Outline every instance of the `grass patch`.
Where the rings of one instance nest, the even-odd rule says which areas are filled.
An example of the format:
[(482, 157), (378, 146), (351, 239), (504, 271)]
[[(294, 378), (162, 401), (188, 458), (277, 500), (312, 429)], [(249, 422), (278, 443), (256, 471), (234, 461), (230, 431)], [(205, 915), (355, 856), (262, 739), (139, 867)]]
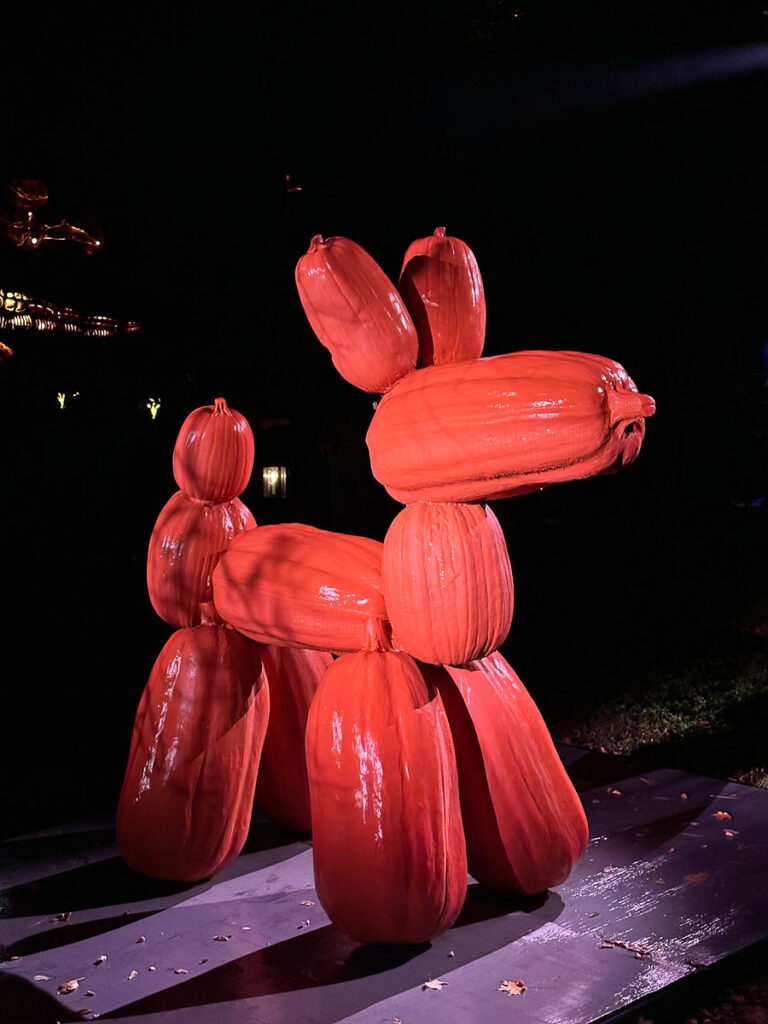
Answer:
[(555, 739), (591, 749), (639, 758), (646, 764), (673, 766), (719, 778), (726, 778), (768, 788), (768, 753), (763, 726), (768, 716), (768, 675), (765, 652), (741, 649), (698, 657), (663, 671), (645, 669), (629, 685), (623, 676), (620, 695), (613, 697), (609, 678), (569, 703), (566, 714), (561, 708), (548, 715)]

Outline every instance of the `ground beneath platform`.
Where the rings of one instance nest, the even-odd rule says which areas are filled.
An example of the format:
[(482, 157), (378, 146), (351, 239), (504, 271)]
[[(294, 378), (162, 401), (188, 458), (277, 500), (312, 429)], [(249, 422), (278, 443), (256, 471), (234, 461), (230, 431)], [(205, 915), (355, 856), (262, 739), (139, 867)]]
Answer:
[[(662, 769), (643, 776), (617, 777), (582, 793), (592, 835), (586, 855), (566, 883), (533, 900), (504, 902), (471, 881), (465, 908), (451, 931), (420, 947), (361, 947), (331, 925), (316, 899), (310, 843), (256, 819), (243, 854), (214, 880), (196, 885), (160, 883), (133, 874), (120, 858), (110, 820), (96, 820), (29, 834), (0, 844), (0, 1024), (43, 1024), (103, 1018), (130, 1024), (297, 1024), (394, 1024), (515, 1021), (519, 1024), (577, 1024), (611, 1018), (706, 968), (724, 962), (768, 937), (768, 791)], [(565, 746), (560, 755), (577, 772), (587, 755)], [(59, 995), (59, 987), (74, 980), (78, 987)]]

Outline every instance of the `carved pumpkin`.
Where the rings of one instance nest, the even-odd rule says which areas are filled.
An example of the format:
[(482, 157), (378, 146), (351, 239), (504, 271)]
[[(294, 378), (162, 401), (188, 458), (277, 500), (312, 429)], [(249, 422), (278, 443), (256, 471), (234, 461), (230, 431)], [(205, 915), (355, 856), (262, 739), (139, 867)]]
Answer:
[(224, 398), (217, 398), (213, 406), (203, 406), (191, 412), (182, 425), (173, 452), (173, 473), (179, 488), (192, 498), (213, 503), (228, 502), (244, 491), (249, 481), (254, 461), (254, 441), (251, 429), (245, 417), (235, 410), (229, 408)]
[(312, 240), (308, 251), (299, 261), (296, 268), (296, 282), (301, 302), (311, 327), (320, 341), (331, 353), (334, 366), (347, 381), (367, 392), (384, 392), (416, 365), (418, 338), (410, 316), (395, 286), (368, 253), (353, 241), (342, 237), (323, 238), (317, 234)]
[(194, 626), (201, 622), (201, 605), (212, 600), (211, 574), (220, 557), (236, 534), (256, 527), (254, 516), (239, 498), (219, 504), (204, 503), (190, 498), (184, 491), (179, 491), (169, 499), (160, 513), (150, 539), (147, 564), (147, 583), (152, 606), (160, 617), (175, 627)]
[(423, 943), (447, 930), (457, 917), (465, 897), (467, 874), (453, 747), (442, 703), (412, 658), (397, 652), (375, 652), (343, 655), (327, 671), (310, 708), (307, 730), (307, 761), (311, 799), (315, 879), (318, 895), (332, 922), (362, 942)]
[(123, 856), (132, 869), (156, 878), (195, 881), (214, 875), (239, 854), (248, 833), (259, 761), (269, 712), (269, 693), (262, 673), (259, 646), (228, 628), (205, 624), (176, 631), (168, 640), (155, 663), (139, 705), (117, 815), (117, 836)]
[(447, 236), (445, 227), (437, 227), (432, 236), (414, 241), (406, 251), (398, 287), (418, 332), (419, 344), (418, 365), (422, 366), (480, 358), (485, 339), (486, 313), (483, 283), (475, 256), (461, 239)]
[(257, 527), (234, 538), (213, 573), (213, 601), (220, 616), (241, 632), (263, 643), (312, 648), (334, 652), (389, 649), (388, 622), (381, 587), (381, 543), (367, 538), (336, 533), (301, 524), (282, 524)]
[(535, 894), (566, 879), (586, 848), (589, 833), (583, 807), (567, 775), (539, 711), (516, 674), (498, 652), (482, 660), (434, 676), (449, 719), (457, 757), (462, 808), (470, 873), (480, 882), (498, 892)]
[(382, 558), (382, 576), (387, 612), (391, 621), (393, 646), (424, 662), (449, 665), (461, 665), (495, 651), (505, 639), (511, 625), (513, 610), (513, 578), (503, 533), (493, 510), (483, 505), (420, 502), (408, 506), (395, 517), (385, 537)]
[(617, 471), (638, 456), (644, 434), (644, 419), (655, 411), (654, 399), (639, 393), (623, 367), (609, 359), (584, 353), (531, 351), (418, 369), (403, 379), (379, 402), (367, 435), (373, 473), (395, 499), (402, 502), (429, 501), (470, 502), (523, 494), (557, 482)]
[(306, 765), (305, 744), (306, 723), (310, 704), (324, 674), (333, 660), (328, 652), (266, 645), (261, 648), (262, 663), (270, 694), (270, 716), (263, 748), (256, 790), (256, 803), (274, 822), (285, 828), (310, 832), (311, 826), (309, 788)]

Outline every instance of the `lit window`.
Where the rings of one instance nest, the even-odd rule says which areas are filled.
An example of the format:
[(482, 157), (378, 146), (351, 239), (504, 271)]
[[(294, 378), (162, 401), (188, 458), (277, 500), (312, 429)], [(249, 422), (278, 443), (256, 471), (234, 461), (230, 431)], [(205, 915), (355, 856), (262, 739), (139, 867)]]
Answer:
[(262, 470), (263, 488), (263, 497), (268, 498), (285, 498), (287, 486), (287, 470), (285, 466), (264, 466)]

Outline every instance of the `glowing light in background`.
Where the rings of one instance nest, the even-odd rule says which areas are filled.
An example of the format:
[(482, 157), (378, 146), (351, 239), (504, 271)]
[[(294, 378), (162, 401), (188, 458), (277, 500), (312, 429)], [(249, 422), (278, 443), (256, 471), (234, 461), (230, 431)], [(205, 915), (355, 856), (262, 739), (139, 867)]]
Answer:
[(768, 43), (755, 43), (727, 49), (661, 55), (620, 64), (571, 68), (566, 72), (550, 69), (523, 74), (519, 80), (521, 98), (525, 106), (540, 110), (574, 110), (599, 108), (629, 101), (634, 101), (760, 70), (768, 66)]
[(287, 470), (285, 466), (264, 466), (262, 470), (263, 492), (263, 497), (268, 498), (275, 498), (273, 497), (285, 498), (287, 489)]
[(159, 410), (161, 406), (161, 399), (157, 397), (157, 399), (150, 397), (147, 402), (146, 407), (149, 410), (152, 420), (156, 419)]

